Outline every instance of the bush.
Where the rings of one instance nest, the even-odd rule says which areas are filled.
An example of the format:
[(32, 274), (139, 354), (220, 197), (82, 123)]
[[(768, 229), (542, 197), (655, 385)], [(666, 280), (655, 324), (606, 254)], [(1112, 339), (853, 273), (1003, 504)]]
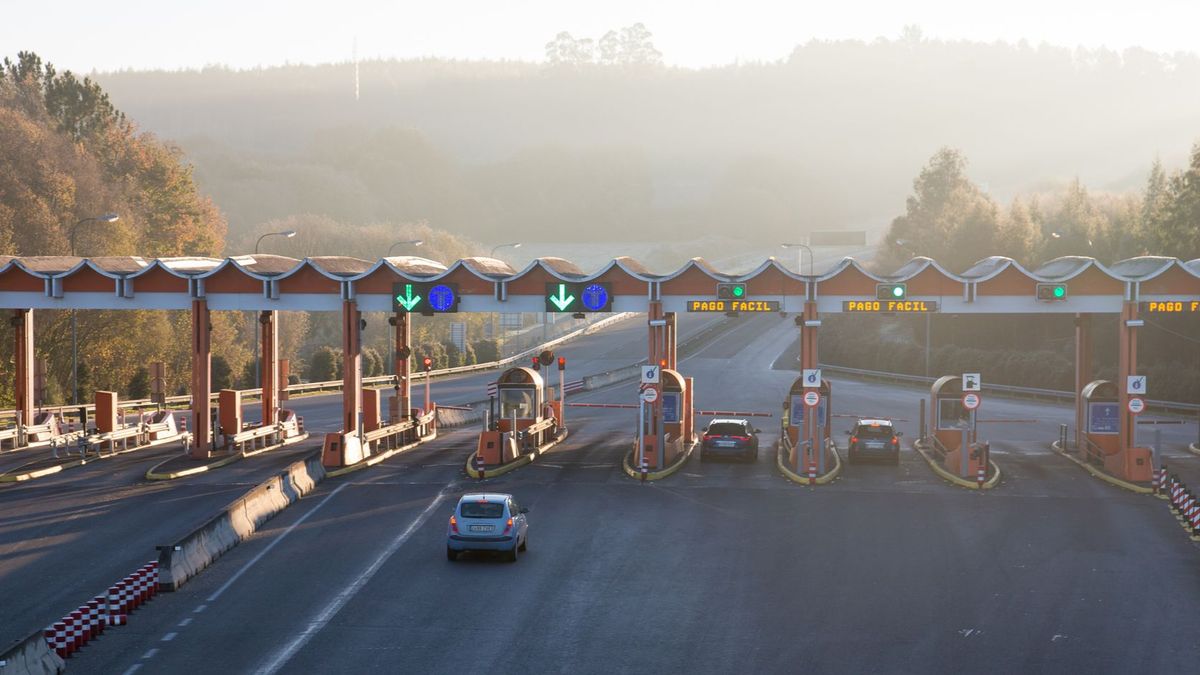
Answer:
[(307, 379), (311, 382), (321, 382), (339, 379), (342, 375), (342, 354), (328, 345), (317, 348), (308, 361)]
[(148, 398), (150, 394), (150, 376), (148, 368), (143, 366), (137, 368), (128, 385), (126, 394), (130, 400), (136, 400)]
[(223, 356), (217, 355), (211, 356), (211, 381), (213, 390), (216, 391), (233, 388), (233, 383), (232, 370), (227, 360)]
[(483, 339), (472, 343), (471, 348), (473, 348), (475, 359), (471, 363), (480, 363), (493, 362), (499, 360), (499, 342), (494, 339)]

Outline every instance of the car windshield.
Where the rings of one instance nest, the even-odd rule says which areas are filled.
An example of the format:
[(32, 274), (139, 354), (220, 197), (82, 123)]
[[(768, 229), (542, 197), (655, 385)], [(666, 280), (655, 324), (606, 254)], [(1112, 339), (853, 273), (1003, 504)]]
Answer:
[(502, 517), (504, 510), (504, 504), (500, 502), (463, 502), (460, 509), (462, 518), (486, 518), (493, 519)]
[(890, 439), (893, 435), (893, 427), (882, 425), (874, 426), (864, 425), (857, 428), (857, 435), (864, 438), (873, 439)]
[(717, 423), (710, 426), (707, 432), (710, 435), (736, 435), (743, 436), (747, 435), (747, 430), (745, 426), (735, 423)]

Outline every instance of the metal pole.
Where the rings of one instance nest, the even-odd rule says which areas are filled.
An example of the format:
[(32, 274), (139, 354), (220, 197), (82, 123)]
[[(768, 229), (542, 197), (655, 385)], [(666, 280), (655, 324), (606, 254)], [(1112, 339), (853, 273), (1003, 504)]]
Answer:
[(71, 313), (72, 353), (72, 405), (78, 405), (78, 399), (77, 364), (77, 329), (76, 310), (72, 308)]
[(931, 322), (931, 313), (925, 312), (925, 376), (927, 379), (930, 375), (930, 344)]
[(962, 426), (961, 442), (960, 451), (961, 449), (960, 477), (965, 478), (969, 476), (968, 468), (969, 454), (969, 435), (968, 426), (965, 422)]

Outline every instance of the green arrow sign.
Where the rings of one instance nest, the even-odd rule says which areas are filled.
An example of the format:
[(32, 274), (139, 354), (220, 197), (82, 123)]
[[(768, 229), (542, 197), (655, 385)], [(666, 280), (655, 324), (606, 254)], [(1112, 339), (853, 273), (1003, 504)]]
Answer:
[(559, 311), (563, 311), (574, 302), (576, 296), (567, 294), (567, 286), (564, 282), (557, 284), (557, 296), (553, 294), (549, 295), (549, 300), (557, 307)]
[(413, 295), (413, 284), (405, 284), (404, 287), (405, 290), (404, 295), (396, 294), (395, 299), (397, 303), (404, 307), (405, 311), (411, 312), (414, 307), (419, 304), (422, 299), (420, 295)]

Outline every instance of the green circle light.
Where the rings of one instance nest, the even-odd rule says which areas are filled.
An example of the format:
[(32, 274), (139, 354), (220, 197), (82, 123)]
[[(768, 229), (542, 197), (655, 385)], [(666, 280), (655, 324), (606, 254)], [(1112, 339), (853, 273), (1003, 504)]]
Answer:
[(1061, 286), (1055, 286), (1053, 290), (1053, 295), (1057, 298), (1061, 298), (1065, 296), (1066, 292), (1065, 287)]
[(892, 295), (897, 298), (901, 298), (904, 296), (905, 290), (902, 286), (895, 286), (892, 290)]
[(733, 295), (739, 298), (745, 296), (745, 291), (744, 287), (739, 285), (733, 287)]

